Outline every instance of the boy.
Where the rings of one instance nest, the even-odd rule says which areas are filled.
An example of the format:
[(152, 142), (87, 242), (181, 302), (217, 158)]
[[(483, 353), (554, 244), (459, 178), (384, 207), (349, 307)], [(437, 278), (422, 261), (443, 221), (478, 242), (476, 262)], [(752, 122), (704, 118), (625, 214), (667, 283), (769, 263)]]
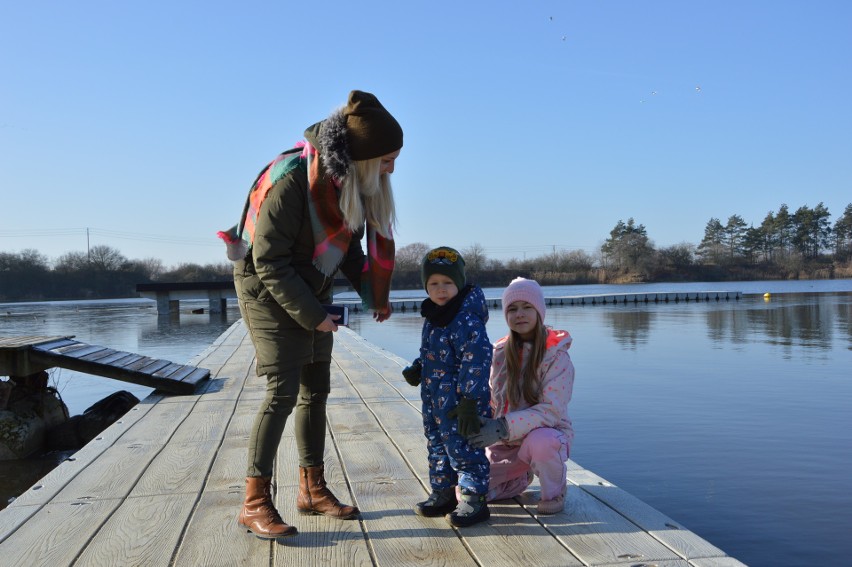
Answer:
[[(425, 318), (419, 358), (402, 372), (411, 385), (421, 385), (422, 412), (428, 451), (431, 493), (427, 500), (416, 505), (414, 511), (420, 516), (433, 517), (449, 514), (449, 522), (455, 527), (465, 527), (487, 520), (490, 514), (485, 500), (488, 488), (489, 464), (484, 449), (472, 447), (465, 436), (479, 432), (479, 417), (491, 417), (489, 381), (492, 347), (486, 332), (488, 308), (480, 286), (466, 285), (463, 258), (459, 252), (449, 247), (440, 247), (427, 252), (421, 264), (421, 279), (428, 296), (422, 303), (421, 314)], [(456, 485), (459, 489), (462, 501), (457, 500)]]

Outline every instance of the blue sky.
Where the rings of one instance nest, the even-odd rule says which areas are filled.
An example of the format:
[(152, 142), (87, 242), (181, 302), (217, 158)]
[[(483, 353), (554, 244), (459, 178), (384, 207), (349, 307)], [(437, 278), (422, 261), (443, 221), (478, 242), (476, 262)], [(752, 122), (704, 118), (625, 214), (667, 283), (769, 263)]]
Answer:
[(87, 244), (114, 246), (130, 259), (159, 258), (166, 264), (221, 262), (226, 258), (215, 232), (236, 223), (247, 189), (262, 166), (301, 138), (303, 130), (342, 104), (353, 87), (374, 92), (404, 127), (405, 144), (393, 177), (399, 218), (397, 246), (415, 242), (464, 248), (478, 243), (490, 258), (509, 259), (578, 248), (594, 255), (618, 220), (636, 219), (658, 247), (701, 240), (708, 220), (738, 214), (754, 225), (785, 202), (791, 210), (824, 202), (835, 221), (852, 198), (852, 3), (844, 1), (563, 1), (247, 2), (6, 1), (0, 5), (0, 251), (36, 248), (52, 260), (69, 251), (85, 251)]

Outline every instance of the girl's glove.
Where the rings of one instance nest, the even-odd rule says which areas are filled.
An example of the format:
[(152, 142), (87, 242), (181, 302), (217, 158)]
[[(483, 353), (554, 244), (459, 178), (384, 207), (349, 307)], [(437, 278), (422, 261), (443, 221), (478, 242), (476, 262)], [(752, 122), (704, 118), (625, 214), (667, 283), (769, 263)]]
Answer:
[(494, 419), (480, 418), (481, 426), (478, 433), (468, 437), (468, 441), (471, 446), (477, 448), (484, 448), (494, 444), (501, 440), (508, 438), (508, 429), (505, 417)]
[(422, 365), (421, 361), (418, 357), (411, 365), (406, 367), (402, 370), (402, 374), (409, 385), (413, 386), (419, 386), (421, 381)]
[(458, 422), (458, 431), (462, 436), (467, 437), (480, 433), (480, 418), (477, 406), (476, 401), (472, 399), (461, 397), (458, 402), (457, 406), (448, 412), (447, 416), (451, 418), (457, 418)]

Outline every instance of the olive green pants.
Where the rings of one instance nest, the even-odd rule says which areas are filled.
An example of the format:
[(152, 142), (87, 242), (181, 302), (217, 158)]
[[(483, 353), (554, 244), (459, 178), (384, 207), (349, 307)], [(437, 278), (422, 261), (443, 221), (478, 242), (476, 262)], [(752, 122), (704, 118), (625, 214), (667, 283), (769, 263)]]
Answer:
[(272, 477), (274, 460), (288, 418), (295, 407), (295, 434), (299, 456), (299, 465), (305, 467), (319, 466), (323, 464), (326, 429), (326, 404), (330, 388), (330, 361), (312, 363), (277, 374), (268, 374), (266, 396), (255, 418), (249, 441), (247, 476)]

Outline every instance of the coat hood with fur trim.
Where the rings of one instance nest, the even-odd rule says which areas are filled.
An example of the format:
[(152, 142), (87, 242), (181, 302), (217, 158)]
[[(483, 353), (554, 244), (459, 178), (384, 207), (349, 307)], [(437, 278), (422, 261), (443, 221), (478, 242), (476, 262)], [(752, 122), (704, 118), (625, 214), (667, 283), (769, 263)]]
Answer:
[(334, 178), (341, 179), (347, 175), (352, 162), (349, 151), (346, 133), (346, 118), (342, 109), (332, 112), (328, 118), (309, 127), (304, 133), (306, 139), (317, 149), (326, 173)]

